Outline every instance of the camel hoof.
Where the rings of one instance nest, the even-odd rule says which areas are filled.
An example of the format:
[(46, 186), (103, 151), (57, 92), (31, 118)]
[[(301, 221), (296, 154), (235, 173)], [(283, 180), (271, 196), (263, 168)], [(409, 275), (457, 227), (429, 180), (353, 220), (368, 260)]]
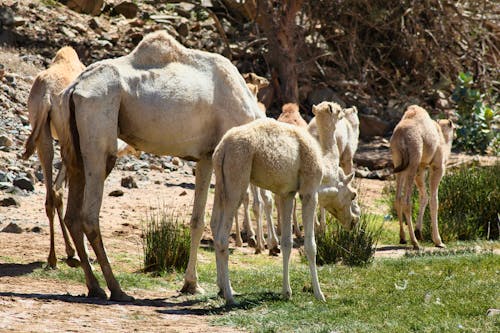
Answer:
[(262, 252), (262, 250), (258, 248), (255, 249), (255, 254), (261, 254)]
[(243, 245), (241, 241), (236, 241), (235, 246), (238, 247), (242, 247)]
[(421, 231), (422, 230), (416, 229), (415, 228), (414, 232), (417, 240), (422, 241), (423, 241), (423, 235)]
[(269, 256), (278, 256), (280, 253), (281, 252), (279, 247), (276, 246), (270, 249), (269, 250)]
[(414, 244), (413, 247), (413, 249), (418, 251), (419, 249), (420, 251), (420, 248), (418, 244)]
[(441, 243), (434, 245), (438, 248), (446, 248), (446, 245), (444, 243)]
[(249, 238), (247, 244), (248, 242), (248, 246), (251, 247), (256, 247), (257, 245), (255, 238)]
[(44, 268), (46, 270), (53, 270), (57, 269), (57, 268), (56, 264), (53, 264), (49, 262)]
[(105, 300), (107, 300), (107, 296), (104, 290), (98, 287), (97, 288), (89, 290), (87, 297), (90, 298), (97, 298)]
[(111, 292), (110, 300), (112, 301), (121, 302), (131, 302), (135, 300), (134, 297), (128, 295), (124, 292), (120, 290), (121, 291), (115, 292)]
[(188, 282), (186, 280), (183, 286), (180, 291), (181, 293), (186, 294), (193, 294), (191, 295), (198, 294), (203, 294), (204, 292), (203, 288), (202, 288), (195, 282)]
[(399, 244), (407, 244), (407, 241), (404, 239), (400, 239)]
[(81, 262), (77, 259), (76, 258), (68, 257), (65, 261), (67, 265), (73, 268), (79, 267), (81, 266)]

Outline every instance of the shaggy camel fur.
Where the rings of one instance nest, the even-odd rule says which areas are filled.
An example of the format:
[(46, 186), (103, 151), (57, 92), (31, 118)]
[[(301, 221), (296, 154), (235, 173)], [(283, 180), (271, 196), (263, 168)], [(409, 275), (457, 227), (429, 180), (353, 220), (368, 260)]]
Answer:
[(325, 300), (319, 285), (316, 269), (316, 248), (314, 236), (314, 212), (318, 198), (329, 211), (336, 215), (348, 229), (359, 220), (359, 208), (354, 200), (356, 193), (349, 186), (350, 179), (339, 179), (329, 168), (329, 155), (334, 154), (329, 144), (333, 138), (334, 124), (342, 114), (341, 108), (333, 103), (312, 107), (320, 125), (321, 146), (306, 130), (270, 119), (257, 120), (249, 124), (233, 128), (226, 133), (216, 149), (213, 157), (216, 179), (215, 197), (211, 225), (216, 251), (217, 283), (227, 303), (234, 303), (233, 292), (229, 281), (228, 262), (228, 240), (234, 214), (242, 200), (250, 182), (262, 188), (268, 189), (276, 194), (282, 218), (283, 284), (283, 296), (290, 299), (292, 293), (289, 280), (289, 266), (292, 243), (291, 217), (294, 197), (297, 192), (301, 195), (303, 208), (302, 212), (305, 234), (304, 246), (309, 263), (314, 294), (319, 300)]
[[(243, 199), (244, 214), (244, 218), (243, 222), (248, 241), (249, 246), (255, 247), (255, 254), (261, 253), (265, 249), (264, 244), (264, 236), (262, 224), (262, 210), (266, 217), (268, 229), (267, 245), (269, 250), (269, 255), (276, 255), (280, 252), (279, 247), (279, 243), (272, 218), (272, 213), (274, 204), (272, 196), (270, 192), (259, 188), (251, 184)], [(260, 89), (268, 86), (270, 81), (253, 73), (244, 73), (243, 77), (249, 89), (257, 100), (257, 95)], [(250, 191), (254, 198), (252, 207), (257, 223), (257, 234), (252, 226), (250, 217), (249, 204)], [(242, 240), (238, 218), (238, 214), (235, 214), (235, 222), (236, 246), (242, 246)], [(257, 101), (260, 108), (265, 115), (266, 110), (265, 105)]]
[[(308, 124), (307, 123), (300, 114), (299, 107), (297, 103), (287, 103), (282, 106), (282, 111), (277, 120), (281, 122), (287, 123), (293, 125), (303, 128), (307, 128)], [(298, 223), (296, 201), (294, 198), (293, 219), (293, 223), (294, 233), (297, 238), (302, 237), (301, 232)], [(281, 224), (280, 220), (279, 209), (278, 210), (278, 229), (280, 229), (280, 224)]]
[[(357, 112), (357, 108), (354, 106), (343, 110), (346, 117), (340, 119), (336, 126), (335, 133), (335, 140), (339, 154), (339, 158), (334, 163), (342, 168), (345, 174), (351, 174), (353, 171), (353, 157), (357, 149), (359, 140), (359, 120)], [(315, 138), (319, 139), (317, 126), (315, 117), (313, 118), (307, 127), (309, 131)], [(320, 224), (323, 229), (326, 224), (326, 216), (324, 208), (320, 208)]]
[(172, 155), (197, 162), (196, 182), (193, 212), (191, 219), (191, 244), (189, 260), (182, 291), (193, 293), (200, 290), (196, 270), (197, 252), (204, 227), (205, 208), (212, 171), (212, 153), (223, 134), (229, 129), (264, 116), (237, 69), (228, 59), (216, 54), (186, 48), (164, 31), (158, 31), (147, 35), (129, 55), (95, 63), (87, 68), (63, 93), (63, 107), (67, 125), (61, 139), (63, 156), (68, 167), (69, 183), (69, 194), (65, 222), (69, 228), (82, 263), (89, 296), (106, 297), (91, 269), (83, 244), (83, 233), (87, 236), (94, 250), (111, 294), (110, 299), (118, 301), (129, 301), (133, 299), (122, 290), (113, 273), (104, 249), (99, 224), (99, 213), (102, 201), (104, 180), (112, 169), (116, 159), (116, 142), (117, 136), (138, 150), (161, 155)]
[[(402, 119), (395, 128), (390, 143), (397, 185), (395, 204), (400, 226), (400, 243), (405, 244), (406, 240), (403, 225), (403, 215), (406, 219), (413, 248), (419, 249), (417, 238), (422, 239), (422, 222), (425, 209), (428, 202), (428, 196), (425, 184), (426, 170), (429, 166), (430, 209), (432, 236), (432, 240), (437, 247), (445, 247), (440, 236), (438, 226), (438, 189), (441, 178), (444, 174), (447, 161), (451, 148), (454, 132), (454, 124), (449, 120), (433, 121), (426, 110), (413, 104), (405, 112)], [(412, 206), (411, 197), (413, 190), (413, 182), (415, 182), (419, 191), (419, 213), (415, 232), (413, 231), (412, 218)]]
[(75, 253), (62, 218), (63, 206), (63, 194), (62, 185), (65, 178), (65, 166), (62, 167), (56, 178), (57, 182), (53, 183), (52, 164), (54, 155), (53, 138), (58, 139), (58, 134), (64, 123), (59, 110), (59, 100), (57, 94), (72, 82), (85, 68), (73, 48), (67, 46), (58, 50), (49, 68), (39, 73), (34, 82), (28, 98), (28, 106), (29, 118), (32, 130), (25, 144), (25, 151), (22, 157), (27, 160), (36, 150), (41, 164), (46, 190), (45, 211), (49, 220), (50, 240), (50, 246), (48, 258), (48, 267), (55, 268), (57, 263), (54, 245), (54, 217), (56, 210), (60, 222), (65, 244), (68, 259), (74, 258)]

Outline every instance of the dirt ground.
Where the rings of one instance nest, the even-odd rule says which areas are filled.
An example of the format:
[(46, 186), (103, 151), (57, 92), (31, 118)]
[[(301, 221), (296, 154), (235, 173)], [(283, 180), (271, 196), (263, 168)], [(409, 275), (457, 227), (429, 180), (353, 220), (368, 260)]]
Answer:
[[(120, 304), (84, 298), (87, 289), (84, 284), (48, 280), (27, 276), (35, 269), (45, 265), (49, 245), (48, 224), (44, 209), (44, 186), (39, 181), (33, 194), (14, 197), (19, 201), (20, 207), (0, 207), (0, 229), (13, 222), (25, 230), (19, 234), (0, 232), (0, 321), (0, 331), (47, 332), (65, 331), (70, 332), (121, 331), (151, 332), (158, 331), (181, 332), (236, 331), (232, 328), (211, 327), (204, 316), (195, 312), (185, 296), (180, 296), (176, 290), (126, 290), (138, 300), (131, 304)], [(101, 217), (101, 228), (106, 246), (113, 265), (118, 264), (116, 256), (124, 252), (138, 258), (142, 256), (141, 222), (150, 213), (162, 207), (171, 208), (186, 214), (185, 220), (189, 221), (194, 191), (194, 177), (183, 172), (161, 172), (157, 170), (148, 170), (143, 177), (137, 177), (137, 172), (114, 170), (106, 182)], [(358, 185), (361, 199), (380, 214), (384, 213), (384, 208), (378, 201), (384, 185), (384, 181), (360, 179)], [(59, 260), (65, 256), (60, 226), (56, 224), (56, 250)], [(132, 174), (138, 183), (138, 189), (126, 189), (120, 186), (121, 179)], [(119, 188), (125, 192), (121, 197), (107, 196), (110, 192)], [(401, 254), (401, 249), (383, 253), (390, 256)], [(211, 189), (207, 206), (211, 209), (213, 194)], [(210, 237), (207, 220), (205, 236)], [(33, 227), (41, 227), (41, 232), (33, 232)], [(140, 269), (142, 263), (138, 261), (134, 270)]]

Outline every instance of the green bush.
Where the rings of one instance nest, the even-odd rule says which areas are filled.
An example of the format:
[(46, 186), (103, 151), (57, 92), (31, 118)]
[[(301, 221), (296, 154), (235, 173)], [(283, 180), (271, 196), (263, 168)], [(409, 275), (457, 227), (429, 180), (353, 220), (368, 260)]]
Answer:
[(452, 99), (456, 104), (456, 114), (458, 118), (457, 138), (454, 142), (454, 146), (462, 150), (472, 153), (489, 153), (497, 155), (500, 151), (500, 130), (498, 126), (500, 116), (496, 107), (491, 107), (486, 104), (488, 96), (478, 90), (473, 88), (474, 84), (473, 78), (470, 73), (459, 73), (458, 82), (452, 95)]
[[(487, 167), (463, 167), (457, 170), (447, 172), (440, 183), (439, 194), (438, 224), (441, 236), (444, 242), (459, 240), (494, 239), (499, 239), (500, 185), (500, 164)], [(423, 228), (423, 235), (425, 239), (431, 239), (430, 215), (428, 206), (424, 215)], [(418, 192), (415, 187), (412, 198), (413, 206), (412, 216), (415, 225), (419, 207)], [(386, 192), (388, 196), (388, 201), (392, 207), (391, 214), (397, 219), (397, 215), (393, 207), (395, 192), (394, 186), (390, 186)]]
[(164, 210), (160, 212), (151, 214), (144, 223), (143, 234), (144, 272), (170, 272), (175, 270), (182, 271), (186, 269), (189, 257), (190, 243), (190, 229), (172, 212), (168, 213)]
[(377, 243), (381, 233), (382, 227), (370, 231), (369, 225), (373, 216), (362, 214), (360, 221), (356, 227), (349, 231), (345, 229), (331, 217), (327, 221), (326, 230), (316, 233), (317, 255), (317, 265), (331, 264), (339, 262), (349, 266), (364, 266), (370, 263), (373, 259)]

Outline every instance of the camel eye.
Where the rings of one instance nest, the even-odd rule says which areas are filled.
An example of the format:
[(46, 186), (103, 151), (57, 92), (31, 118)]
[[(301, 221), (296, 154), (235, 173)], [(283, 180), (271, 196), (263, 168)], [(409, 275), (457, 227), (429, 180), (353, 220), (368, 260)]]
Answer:
[(352, 195), (352, 200), (356, 199), (357, 195), (357, 192), (353, 192)]

